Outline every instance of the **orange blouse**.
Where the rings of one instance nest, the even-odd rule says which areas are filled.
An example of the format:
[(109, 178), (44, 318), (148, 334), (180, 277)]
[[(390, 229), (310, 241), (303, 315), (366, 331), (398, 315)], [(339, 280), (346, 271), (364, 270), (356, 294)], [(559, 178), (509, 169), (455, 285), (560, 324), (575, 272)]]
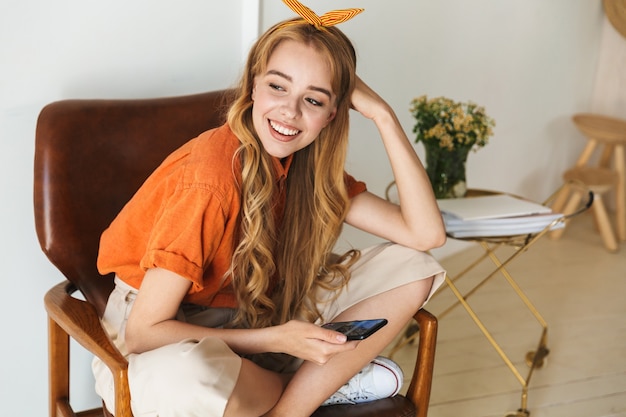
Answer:
[[(97, 268), (103, 275), (113, 272), (128, 284), (139, 289), (146, 269), (158, 267), (172, 271), (190, 280), (192, 285), (184, 301), (195, 304), (214, 307), (236, 307), (236, 300), (228, 279), (224, 281), (223, 277), (229, 268), (234, 248), (241, 202), (238, 186), (241, 168), (238, 159), (233, 156), (240, 143), (227, 125), (205, 132), (170, 154), (151, 175), (105, 231), (101, 237)], [(366, 185), (345, 174), (350, 198), (366, 190)], [(283, 164), (276, 158), (274, 164), (278, 181), (284, 181), (289, 170), (290, 158)], [(285, 198), (283, 194), (278, 205), (283, 207)]]

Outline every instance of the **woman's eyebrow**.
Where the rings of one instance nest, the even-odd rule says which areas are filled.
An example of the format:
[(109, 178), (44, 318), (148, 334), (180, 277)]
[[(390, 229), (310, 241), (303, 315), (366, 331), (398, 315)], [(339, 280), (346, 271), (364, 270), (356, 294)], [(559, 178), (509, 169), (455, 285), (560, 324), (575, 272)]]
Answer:
[[(290, 76), (280, 71), (276, 70), (269, 70), (268, 69), (267, 74), (275, 75), (283, 78), (290, 82), (294, 79)], [(332, 99), (332, 95), (330, 91), (324, 88), (311, 85), (308, 88), (308, 89), (322, 93), (328, 96), (329, 99)]]

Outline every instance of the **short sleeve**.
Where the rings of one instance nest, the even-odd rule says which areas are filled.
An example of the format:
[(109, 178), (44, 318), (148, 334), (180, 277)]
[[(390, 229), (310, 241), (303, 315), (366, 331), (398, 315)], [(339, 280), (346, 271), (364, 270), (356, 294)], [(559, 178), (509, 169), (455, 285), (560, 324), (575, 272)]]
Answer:
[(229, 214), (229, 204), (225, 202), (227, 198), (218, 191), (195, 187), (181, 189), (173, 194), (164, 205), (160, 213), (156, 218), (147, 245), (145, 253), (140, 262), (141, 268), (145, 270), (150, 268), (159, 267), (172, 271), (191, 280), (194, 285), (190, 293), (203, 290), (205, 284), (203, 278), (205, 267), (212, 262), (226, 232)]
[[(174, 152), (155, 170), (104, 232), (101, 237), (98, 258), (98, 270), (104, 275), (112, 272), (134, 288), (139, 288), (147, 269), (159, 267), (171, 271), (191, 281), (192, 285), (185, 299), (207, 306), (225, 282), (223, 278), (230, 268), (240, 206), (240, 197), (236, 179), (233, 175), (233, 157), (239, 143), (226, 124), (221, 128), (206, 132), (190, 141)], [(228, 297), (221, 304), (230, 306), (235, 304), (234, 297)]]
[(345, 181), (349, 198), (352, 198), (361, 193), (367, 190), (367, 187), (365, 183), (361, 181), (358, 181), (348, 173), (344, 173), (344, 181)]

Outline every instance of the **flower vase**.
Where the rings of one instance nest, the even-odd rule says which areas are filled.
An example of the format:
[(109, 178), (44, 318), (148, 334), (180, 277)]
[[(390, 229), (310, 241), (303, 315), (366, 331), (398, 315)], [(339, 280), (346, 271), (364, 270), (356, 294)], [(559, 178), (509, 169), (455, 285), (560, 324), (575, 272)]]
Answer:
[(471, 147), (460, 147), (452, 150), (439, 146), (439, 143), (425, 144), (424, 142), (426, 154), (426, 170), (436, 198), (439, 199), (464, 197), (467, 191), (465, 170), (467, 157)]

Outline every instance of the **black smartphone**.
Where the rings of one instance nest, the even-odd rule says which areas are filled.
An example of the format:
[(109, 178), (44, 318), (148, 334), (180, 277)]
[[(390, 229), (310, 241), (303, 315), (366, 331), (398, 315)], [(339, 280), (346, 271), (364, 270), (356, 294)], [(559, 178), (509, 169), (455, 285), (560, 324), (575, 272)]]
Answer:
[(348, 340), (362, 340), (368, 337), (381, 328), (386, 325), (388, 321), (385, 319), (373, 319), (371, 320), (361, 320), (341, 322), (333, 322), (324, 324), (322, 327), (340, 332), (346, 335)]

